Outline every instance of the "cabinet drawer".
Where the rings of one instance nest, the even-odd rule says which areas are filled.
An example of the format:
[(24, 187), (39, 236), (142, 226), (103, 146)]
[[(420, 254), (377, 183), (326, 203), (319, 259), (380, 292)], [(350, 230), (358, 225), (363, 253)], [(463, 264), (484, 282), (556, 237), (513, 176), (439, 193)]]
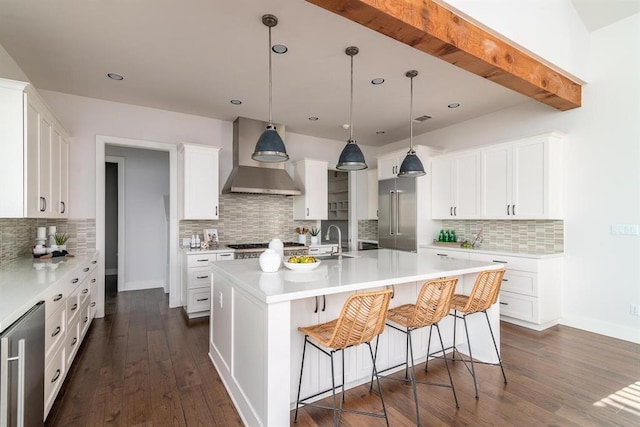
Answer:
[(505, 291), (525, 295), (537, 297), (538, 296), (537, 283), (537, 274), (533, 273), (523, 272), (515, 270), (506, 270), (501, 287), (501, 291)]
[(79, 326), (81, 331), (80, 335), (83, 340), (88, 329), (93, 318), (91, 315), (91, 308), (88, 303), (83, 305), (79, 320)]
[(189, 280), (188, 281), (188, 289), (210, 287), (211, 279), (211, 271), (208, 269), (200, 269), (194, 270), (190, 269), (188, 273)]
[(234, 259), (234, 253), (232, 252), (228, 252), (230, 253), (218, 253), (216, 259), (217, 261), (232, 260)]
[(67, 336), (65, 344), (66, 360), (66, 365), (70, 366), (80, 344), (81, 337), (80, 336), (80, 331), (79, 322), (76, 320), (73, 324), (69, 325), (67, 329)]
[(62, 346), (53, 356), (46, 366), (44, 374), (44, 412), (45, 418), (54, 402), (61, 385), (64, 379), (66, 371), (66, 360), (65, 356), (66, 352), (66, 346)]
[(53, 285), (44, 297), (45, 301), (45, 315), (47, 319), (56, 312), (62, 306), (66, 306), (66, 302), (68, 294), (63, 286)]
[(66, 309), (67, 311), (67, 324), (69, 325), (75, 321), (77, 316), (80, 311), (80, 306), (81, 302), (80, 297), (81, 287), (77, 287), (74, 291), (67, 299)]
[(210, 253), (208, 254), (201, 254), (187, 255), (187, 267), (207, 267), (209, 263), (217, 260), (217, 255), (214, 253)]
[(188, 295), (188, 313), (203, 311), (210, 311), (210, 289), (205, 289), (189, 290)]
[(431, 253), (438, 256), (462, 259), (469, 259), (469, 254), (466, 252), (446, 249), (446, 248), (433, 248), (427, 249), (427, 253)]
[(88, 262), (76, 271), (74, 275), (70, 278), (67, 284), (67, 288), (68, 292), (72, 291), (84, 281), (91, 273), (95, 269), (95, 265)]
[(500, 297), (500, 314), (506, 316), (536, 323), (538, 315), (538, 300), (534, 297), (510, 293), (511, 292), (501, 292)]
[(499, 263), (504, 264), (504, 267), (508, 270), (516, 270), (532, 272), (538, 272), (538, 259), (507, 256), (492, 254), (469, 253), (469, 259), (474, 260)]
[(67, 325), (66, 318), (66, 306), (60, 306), (56, 312), (45, 321), (45, 360), (48, 360), (60, 345), (59, 345), (64, 339), (66, 332)]

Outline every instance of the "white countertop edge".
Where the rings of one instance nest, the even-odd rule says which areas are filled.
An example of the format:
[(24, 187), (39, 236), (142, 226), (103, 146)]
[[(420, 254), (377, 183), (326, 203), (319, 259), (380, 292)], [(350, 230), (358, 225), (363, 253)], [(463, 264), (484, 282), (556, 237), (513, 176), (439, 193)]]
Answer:
[(539, 254), (533, 253), (512, 252), (495, 250), (479, 249), (471, 249), (459, 247), (439, 246), (431, 244), (423, 244), (418, 246), (420, 248), (431, 249), (448, 250), (469, 253), (491, 254), (516, 257), (538, 259), (544, 259), (555, 258), (564, 256), (563, 252)]
[(184, 247), (180, 248), (181, 251), (187, 254), (209, 254), (224, 253), (235, 252), (235, 249), (224, 246), (219, 246), (214, 249), (195, 249)]

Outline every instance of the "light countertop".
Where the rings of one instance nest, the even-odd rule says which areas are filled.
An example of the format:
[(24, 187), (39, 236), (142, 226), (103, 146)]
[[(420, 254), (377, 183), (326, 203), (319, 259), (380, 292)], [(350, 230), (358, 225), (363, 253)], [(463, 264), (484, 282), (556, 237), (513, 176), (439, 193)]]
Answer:
[(4, 330), (17, 320), (32, 307), (43, 298), (44, 294), (48, 288), (72, 272), (96, 254), (90, 253), (82, 256), (68, 257), (56, 257), (49, 260), (42, 260), (34, 258), (28, 258), (20, 259), (0, 268), (0, 332)]
[(519, 257), (541, 259), (563, 257), (565, 253), (559, 252), (552, 252), (541, 250), (535, 250), (533, 249), (521, 252), (516, 252), (500, 250), (486, 249), (481, 247), (479, 248), (465, 248), (459, 247), (441, 246), (430, 244), (424, 244), (419, 246), (420, 248), (462, 252), (469, 253), (477, 253), (498, 255)]
[(230, 282), (267, 304), (318, 296), (361, 290), (402, 283), (427, 280), (447, 276), (453, 276), (500, 268), (497, 264), (484, 262), (440, 257), (429, 253), (421, 254), (385, 249), (354, 252), (355, 258), (343, 257), (342, 261), (334, 259), (321, 259), (321, 264), (313, 271), (292, 271), (283, 266), (275, 273), (262, 273), (257, 259), (247, 259), (228, 261), (221, 263), (210, 263), (214, 276), (214, 287), (217, 276)]

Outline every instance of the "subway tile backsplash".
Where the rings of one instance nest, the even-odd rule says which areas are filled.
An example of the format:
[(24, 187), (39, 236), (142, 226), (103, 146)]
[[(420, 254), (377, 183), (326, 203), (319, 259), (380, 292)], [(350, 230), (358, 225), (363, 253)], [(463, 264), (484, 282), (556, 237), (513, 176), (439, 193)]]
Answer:
[(378, 220), (358, 220), (358, 239), (367, 240), (373, 240), (378, 241)]
[(473, 241), (473, 236), (482, 228), (484, 237), (480, 247), (484, 249), (510, 252), (557, 253), (564, 251), (564, 222), (560, 220), (446, 220), (442, 222), (442, 229), (454, 230), (459, 238)]
[[(219, 221), (207, 221), (181, 220), (179, 226), (180, 244), (183, 238), (190, 238), (192, 234), (198, 234), (202, 237), (204, 228), (214, 228), (218, 230), (219, 240), (221, 244), (268, 242), (273, 238), (279, 238), (285, 241), (298, 241), (298, 236), (294, 231), (296, 227), (319, 227), (319, 221), (293, 221), (293, 197), (270, 195), (227, 194), (221, 194), (219, 198)], [(311, 236), (306, 235), (308, 244)]]
[(18, 258), (31, 256), (31, 249), (35, 241), (38, 226), (56, 226), (57, 232), (70, 234), (70, 238), (67, 243), (67, 251), (72, 254), (81, 255), (96, 249), (96, 230), (95, 219), (54, 219), (8, 218), (0, 218), (0, 267), (5, 265)]

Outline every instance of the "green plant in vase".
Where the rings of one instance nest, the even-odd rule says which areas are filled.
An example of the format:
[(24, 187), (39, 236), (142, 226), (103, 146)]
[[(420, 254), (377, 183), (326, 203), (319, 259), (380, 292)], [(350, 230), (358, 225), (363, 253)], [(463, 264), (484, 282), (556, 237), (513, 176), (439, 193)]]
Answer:
[(54, 235), (54, 239), (59, 250), (61, 251), (66, 250), (66, 243), (69, 239), (70, 236), (66, 233), (55, 233)]
[(311, 244), (317, 244), (319, 240), (320, 229), (316, 227), (312, 227), (310, 231), (311, 239)]

